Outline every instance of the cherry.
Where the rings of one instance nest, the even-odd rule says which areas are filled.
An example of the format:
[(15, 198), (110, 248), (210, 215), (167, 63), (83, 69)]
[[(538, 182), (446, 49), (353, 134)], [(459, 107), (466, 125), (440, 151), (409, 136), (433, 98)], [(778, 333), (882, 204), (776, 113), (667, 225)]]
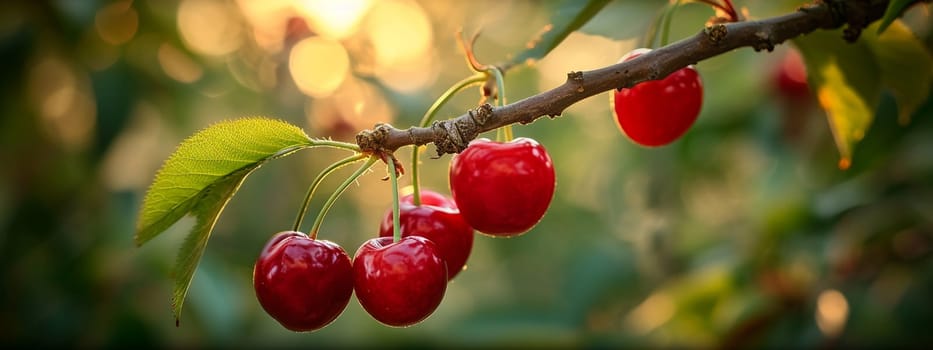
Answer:
[(433, 313), (444, 297), (447, 283), (447, 268), (438, 248), (432, 241), (420, 236), (408, 236), (395, 243), (391, 237), (382, 237), (370, 239), (358, 248), (353, 261), (354, 287), (359, 303), (373, 318), (386, 325), (398, 327), (410, 326), (423, 320)]
[[(668, 144), (678, 139), (692, 126), (700, 112), (703, 95), (703, 88), (699, 74), (691, 65), (677, 71), (660, 80), (646, 81), (629, 88), (618, 89), (613, 95), (614, 109), (617, 124), (623, 133), (636, 143), (646, 146), (660, 146)], [(633, 51), (622, 57), (621, 62), (630, 60), (652, 50), (641, 48)]]
[(257, 299), (266, 312), (286, 328), (295, 331), (310, 331), (322, 328), (337, 318), (347, 305), (353, 290), (351, 259), (339, 245), (329, 241), (312, 239), (303, 233), (292, 231), (285, 231), (274, 235), (262, 250), (253, 270), (253, 281)]
[[(420, 190), (422, 205), (416, 207), (413, 203), (413, 195), (408, 195), (400, 198), (400, 224), (402, 237), (419, 236), (427, 238), (436, 244), (441, 256), (447, 263), (448, 280), (452, 279), (462, 270), (471, 251), (473, 243), (473, 228), (465, 221), (455, 203), (450, 199), (436, 192), (425, 190)], [(393, 233), (393, 221), (392, 210), (389, 209), (381, 222), (379, 234), (382, 237), (391, 237)]]
[(803, 59), (798, 51), (794, 50), (789, 50), (781, 59), (773, 72), (772, 79), (774, 85), (778, 93), (784, 97), (794, 101), (806, 99), (810, 94), (807, 78), (807, 71)]
[(534, 140), (527, 138), (518, 138), (506, 143), (492, 142), (487, 139), (477, 139), (472, 141), (464, 151), (452, 158), (449, 170), (449, 183), (452, 195), (463, 216), (472, 227), (483, 233), (496, 236), (512, 236), (521, 234), (529, 230), (540, 221), (548, 207), (553, 195), (555, 186), (555, 174), (552, 162), (544, 147)]

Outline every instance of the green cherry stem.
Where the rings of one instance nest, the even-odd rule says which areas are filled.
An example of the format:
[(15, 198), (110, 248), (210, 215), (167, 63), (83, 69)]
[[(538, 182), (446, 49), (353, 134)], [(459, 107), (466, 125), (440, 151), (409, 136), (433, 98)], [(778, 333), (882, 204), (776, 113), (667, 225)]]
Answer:
[(395, 161), (390, 160), (386, 162), (388, 165), (389, 171), (389, 175), (391, 182), (393, 202), (392, 201), (393, 209), (393, 242), (399, 242), (401, 238), (400, 223), (399, 193), (398, 184), (398, 176), (395, 165)]
[[(468, 87), (483, 82), (486, 77), (482, 74), (476, 74), (459, 81), (446, 90), (432, 105), (425, 113), (419, 124), (420, 127), (427, 127), (433, 121), (435, 116), (442, 106), (446, 104), (455, 94)], [(411, 171), (412, 175), (413, 201), (413, 205), (421, 206), (420, 189), (419, 166), (419, 146), (413, 144), (412, 149)]]
[[(501, 107), (506, 104), (506, 97), (505, 89), (504, 78), (501, 71), (498, 67), (492, 66), (487, 70), (494, 75), (496, 81), (498, 93), (497, 96), (497, 106)], [(503, 127), (503, 135), (506, 141), (511, 141), (513, 137), (512, 129), (511, 124)]]
[(663, 17), (663, 21), (661, 31), (660, 43), (660, 47), (666, 46), (668, 43), (671, 24), (674, 12), (680, 5), (682, 0), (677, 0), (676, 2), (670, 3)]
[(365, 154), (359, 153), (338, 161), (332, 164), (320, 172), (314, 179), (309, 187), (300, 210), (297, 216), (293, 227), (293, 231), (299, 231), (301, 225), (308, 209), (313, 195), (318, 187), (325, 177), (342, 167), (352, 163), (363, 159), (367, 157)]
[(325, 216), (336, 200), (346, 189), (349, 185), (355, 181), (379, 159), (377, 156), (370, 155), (366, 162), (356, 171), (352, 174), (342, 183), (338, 187), (325, 202), (314, 222), (310, 231), (309, 236), (311, 239), (315, 239)]

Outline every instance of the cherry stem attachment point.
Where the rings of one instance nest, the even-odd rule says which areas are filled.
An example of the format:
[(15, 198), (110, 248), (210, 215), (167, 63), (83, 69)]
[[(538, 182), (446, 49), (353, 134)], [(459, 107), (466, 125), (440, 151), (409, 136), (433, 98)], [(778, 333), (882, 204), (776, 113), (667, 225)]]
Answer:
[[(446, 90), (432, 105), (426, 112), (420, 122), (418, 127), (427, 127), (433, 120), (438, 111), (457, 93), (468, 87), (485, 81), (486, 77), (482, 74), (475, 74), (459, 81)], [(414, 205), (421, 206), (420, 190), (419, 163), (419, 146), (413, 145), (411, 162), (412, 176), (413, 200)]]
[[(467, 62), (471, 69), (475, 71), (484, 73), (487, 78), (491, 76), (495, 79), (497, 90), (495, 94), (497, 101), (497, 106), (505, 106), (505, 91), (503, 74), (501, 69), (494, 65), (482, 64), (477, 60), (473, 51), (473, 46), (480, 33), (478, 32), (471, 37), (469, 44), (464, 40), (462, 31), (459, 31), (456, 37), (458, 42), (463, 48)], [(511, 125), (506, 125), (497, 130), (497, 141), (511, 141), (513, 137)], [(484, 98), (489, 97), (484, 95)]]
[(389, 169), (389, 177), (391, 182), (391, 186), (393, 201), (393, 242), (397, 242), (401, 240), (400, 221), (400, 213), (398, 181), (398, 173), (397, 173), (394, 161), (387, 161), (386, 163)]
[[(293, 227), (293, 231), (299, 231), (304, 218), (309, 207), (314, 193), (324, 178), (338, 169), (344, 166), (363, 159), (368, 156), (362, 153), (358, 153), (338, 161), (332, 164), (320, 172), (314, 179), (309, 187), (304, 199), (301, 209), (297, 216)], [(316, 237), (312, 236), (310, 237), (313, 239)]]
[(310, 231), (309, 236), (313, 239), (315, 239), (325, 216), (336, 200), (346, 189), (349, 185), (355, 181), (379, 159), (379, 157), (370, 155), (366, 162), (343, 182), (338, 187), (325, 202), (314, 222)]

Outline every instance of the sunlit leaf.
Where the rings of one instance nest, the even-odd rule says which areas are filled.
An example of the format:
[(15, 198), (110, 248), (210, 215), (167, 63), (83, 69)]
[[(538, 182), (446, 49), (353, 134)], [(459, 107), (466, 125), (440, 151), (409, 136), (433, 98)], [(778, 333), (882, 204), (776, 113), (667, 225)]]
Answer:
[[(933, 59), (923, 45), (901, 21), (894, 21), (884, 33), (879, 35), (873, 30), (864, 31), (862, 38), (872, 50), (881, 70), (882, 78), (882, 84), (891, 91), (897, 102), (898, 106), (899, 122), (907, 124), (911, 116), (926, 99), (930, 90), (930, 85), (933, 80)], [(876, 24), (868, 28), (873, 29)]]
[(904, 9), (909, 5), (918, 1), (919, 0), (894, 0), (890, 1), (883, 17), (877, 29), (877, 34), (883, 33), (901, 14)]
[(537, 37), (533, 39), (526, 45), (527, 49), (512, 58), (511, 62), (517, 64), (532, 62), (542, 58), (546, 55), (565, 39), (569, 34), (578, 29), (586, 23), (609, 3), (609, 0), (591, 0), (583, 1), (565, 0), (552, 5), (553, 7), (550, 18), (550, 22)]
[(850, 166), (852, 153), (855, 144), (863, 138), (872, 122), (875, 108), (880, 98), (881, 84), (881, 71), (864, 39), (850, 44), (841, 39), (842, 35), (840, 31), (820, 31), (794, 40), (802, 54), (807, 68), (809, 84), (816, 94), (819, 104), (826, 112), (835, 141), (841, 157), (839, 167), (845, 169)]
[(267, 161), (287, 155), (303, 148), (311, 147), (316, 144), (301, 129), (286, 122), (262, 118), (247, 118), (214, 124), (185, 140), (163, 165), (146, 195), (139, 215), (135, 240), (137, 245), (141, 245), (161, 233), (188, 213), (196, 217), (196, 223), (180, 250), (175, 269), (175, 283), (173, 295), (173, 309), (177, 322), (190, 283), (213, 227), (226, 204), (249, 174)]

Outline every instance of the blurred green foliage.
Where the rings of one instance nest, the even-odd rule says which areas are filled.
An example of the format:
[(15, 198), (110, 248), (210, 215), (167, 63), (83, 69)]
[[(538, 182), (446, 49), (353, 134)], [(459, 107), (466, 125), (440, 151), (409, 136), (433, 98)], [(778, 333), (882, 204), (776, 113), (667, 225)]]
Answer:
[[(4, 284), (0, 291), (0, 344), (9, 345), (112, 347), (389, 345), (685, 347), (706, 346), (919, 346), (933, 341), (928, 325), (933, 321), (933, 105), (928, 97), (907, 125), (900, 125), (893, 96), (885, 92), (870, 129), (854, 151), (852, 168), (841, 172), (825, 116), (810, 99), (790, 100), (773, 89), (773, 72), (789, 47), (779, 46), (773, 54), (739, 50), (697, 64), (707, 91), (699, 122), (679, 141), (664, 148), (642, 148), (626, 140), (613, 125), (606, 94), (577, 104), (558, 118), (515, 128), (516, 135), (534, 137), (549, 149), (557, 170), (557, 191), (549, 212), (533, 231), (510, 240), (478, 236), (467, 269), (452, 282), (439, 309), (427, 321), (407, 329), (386, 328), (370, 318), (354, 300), (336, 322), (314, 334), (289, 333), (266, 315), (253, 297), (251, 266), (267, 238), (289, 228), (312, 176), (342, 153), (315, 149), (266, 165), (248, 179), (219, 220), (193, 282), (180, 328), (175, 327), (170, 307), (171, 265), (191, 220), (184, 220), (141, 249), (132, 244), (140, 201), (160, 164), (181, 140), (215, 121), (253, 115), (274, 116), (304, 127), (311, 135), (349, 141), (356, 131), (380, 121), (410, 126), (448, 85), (470, 74), (453, 37), (459, 27), (467, 34), (483, 29), (475, 50), (481, 62), (504, 61), (546, 24), (550, 2), (371, 2), (349, 33), (330, 32), (307, 11), (272, 15), (255, 5), (275, 2), (189, 0), (116, 2), (63, 0), (0, 3), (0, 57), (5, 77), (0, 84), (0, 258)], [(616, 0), (591, 22), (532, 67), (515, 68), (505, 76), (511, 102), (560, 84), (566, 72), (610, 65), (638, 44), (663, 4)], [(389, 207), (390, 193), (379, 169), (348, 190), (329, 215), (320, 234), (351, 252), (377, 232), (378, 221)], [(290, 58), (290, 50), (303, 42), (345, 53), (347, 68), (332, 85), (304, 85), (298, 63), (325, 77), (339, 55)], [(713, 13), (703, 5), (691, 3), (676, 12), (670, 37), (675, 40), (694, 34)], [(798, 1), (737, 1), (754, 19), (791, 12)], [(424, 186), (445, 191), (448, 155), (439, 159), (422, 158)], [(905, 13), (905, 21), (929, 49), (932, 35), (924, 4)], [(441, 113), (454, 117), (477, 103), (476, 92), (460, 95)], [(382, 45), (391, 27), (423, 29)], [(327, 196), (313, 200), (311, 216)], [(386, 12), (399, 21), (385, 26)], [(339, 183), (331, 178), (321, 193)]]

